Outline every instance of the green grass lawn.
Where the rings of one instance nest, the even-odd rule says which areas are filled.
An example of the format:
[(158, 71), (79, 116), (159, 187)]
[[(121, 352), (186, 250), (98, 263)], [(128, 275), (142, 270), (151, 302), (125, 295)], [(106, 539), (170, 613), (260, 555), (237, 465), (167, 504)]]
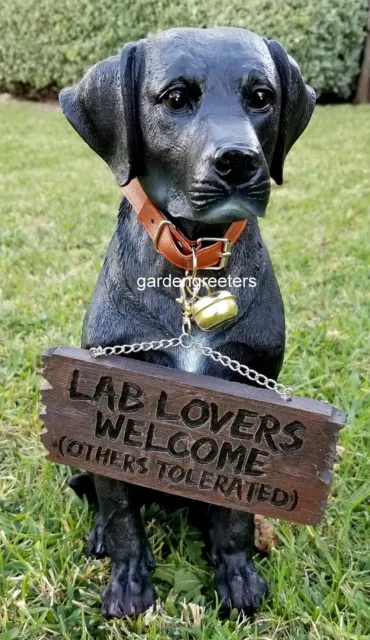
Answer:
[(348, 413), (348, 427), (341, 433), (342, 459), (336, 463), (333, 485), (323, 525), (318, 528), (273, 522), (281, 544), (268, 558), (256, 559), (260, 571), (271, 584), (271, 597), (253, 622), (232, 616), (230, 621), (218, 621), (210, 568), (202, 558), (199, 534), (188, 527), (181, 511), (166, 519), (155, 506), (144, 513), (157, 562), (154, 582), (160, 604), (158, 611), (135, 620), (106, 622), (100, 615), (100, 594), (109, 574), (109, 562), (88, 559), (84, 553), (92, 516), (85, 504), (76, 498), (65, 484), (69, 469), (46, 462), (39, 440), (40, 426), (39, 414), (40, 354), (50, 346), (60, 344), (78, 345), (84, 312), (95, 284), (108, 243), (114, 229), (120, 194), (106, 165), (86, 147), (55, 108), (11, 102), (0, 106), (0, 245), (1, 249), (0, 282), (1, 325), (0, 336), (0, 448), (2, 487), (0, 495), (0, 638), (42, 639), (47, 638), (79, 639), (158, 638), (205, 639), (253, 638), (274, 639), (364, 639), (370, 637), (370, 535), (368, 433), (370, 418), (369, 333), (370, 299), (369, 259), (370, 249), (370, 108), (343, 106), (318, 108), (306, 133), (288, 157), (284, 187), (274, 188), (267, 218), (261, 224), (284, 298), (288, 329), (286, 358), (281, 379), (300, 394), (334, 403)]

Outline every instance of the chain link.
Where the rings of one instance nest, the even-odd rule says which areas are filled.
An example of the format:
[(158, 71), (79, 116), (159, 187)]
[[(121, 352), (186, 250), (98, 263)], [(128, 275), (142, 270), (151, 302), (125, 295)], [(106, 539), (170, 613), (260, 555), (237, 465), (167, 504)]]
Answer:
[(162, 349), (166, 349), (172, 347), (177, 347), (181, 345), (180, 337), (178, 338), (155, 340), (148, 342), (135, 343), (103, 348), (101, 346), (90, 348), (90, 355), (94, 358), (112, 355), (127, 355), (141, 351), (145, 351)]
[(286, 401), (291, 400), (292, 396), (292, 389), (274, 380), (263, 375), (243, 364), (209, 347), (205, 346), (188, 333), (184, 332), (178, 338), (155, 340), (148, 342), (135, 343), (103, 348), (101, 346), (90, 348), (90, 355), (94, 358), (112, 355), (127, 355), (141, 351), (164, 349), (175, 347), (180, 347), (186, 349), (193, 348), (214, 361), (219, 362), (222, 366), (227, 367), (261, 386), (273, 391), (280, 395), (282, 399)]

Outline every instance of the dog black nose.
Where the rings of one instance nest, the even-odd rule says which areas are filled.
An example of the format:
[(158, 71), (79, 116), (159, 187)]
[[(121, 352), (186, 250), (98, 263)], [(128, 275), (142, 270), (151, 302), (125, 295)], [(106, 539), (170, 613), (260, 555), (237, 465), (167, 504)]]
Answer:
[(243, 146), (229, 146), (225, 145), (217, 149), (212, 159), (212, 163), (217, 173), (225, 180), (230, 183), (235, 183), (242, 182), (252, 177), (258, 167), (259, 155), (257, 150), (251, 147)]

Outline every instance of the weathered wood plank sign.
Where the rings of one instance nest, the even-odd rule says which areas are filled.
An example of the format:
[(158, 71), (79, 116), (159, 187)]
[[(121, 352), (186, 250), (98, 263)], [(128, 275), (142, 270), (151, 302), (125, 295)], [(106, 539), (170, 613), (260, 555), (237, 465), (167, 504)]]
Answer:
[(92, 359), (88, 351), (76, 348), (61, 347), (48, 350), (43, 356), (45, 384), (41, 395), (46, 408), (42, 416), (45, 426), (42, 438), (50, 460), (121, 480), (220, 505), (301, 523), (318, 524), (322, 518), (331, 481), (331, 472), (338, 432), (345, 422), (345, 414), (331, 405), (298, 397), (286, 403), (273, 392), (216, 378), (194, 374), (116, 356)]

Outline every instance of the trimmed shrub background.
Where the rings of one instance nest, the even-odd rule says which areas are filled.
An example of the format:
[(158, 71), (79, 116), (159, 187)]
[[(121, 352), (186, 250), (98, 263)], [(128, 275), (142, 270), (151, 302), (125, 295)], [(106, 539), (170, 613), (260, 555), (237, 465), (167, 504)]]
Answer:
[(200, 26), (229, 25), (247, 28), (267, 37), (279, 39), (300, 64), (306, 79), (320, 94), (335, 94), (340, 98), (347, 98), (352, 94), (359, 69), (365, 34), (367, 0), (224, 0), (213, 3), (205, 0), (0, 0), (0, 89), (19, 95), (34, 97), (56, 93), (61, 87), (72, 84), (95, 62), (119, 51), (124, 43), (173, 26)]

